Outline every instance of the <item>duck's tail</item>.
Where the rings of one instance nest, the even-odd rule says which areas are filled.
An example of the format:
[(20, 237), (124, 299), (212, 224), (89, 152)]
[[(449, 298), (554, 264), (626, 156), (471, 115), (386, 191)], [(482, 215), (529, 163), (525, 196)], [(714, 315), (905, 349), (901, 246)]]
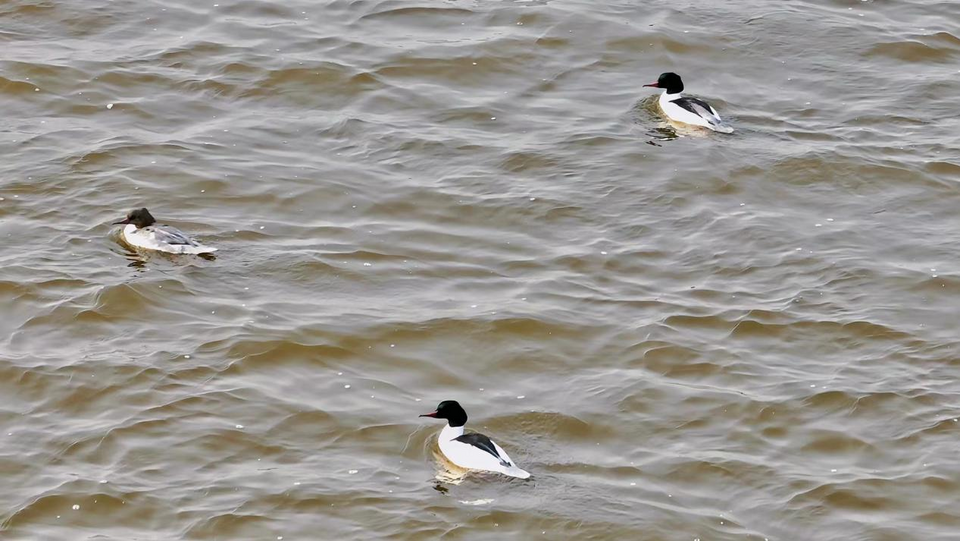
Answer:
[(504, 468), (502, 471), (502, 473), (509, 476), (518, 478), (522, 479), (526, 479), (530, 477), (530, 474), (526, 471), (514, 465)]
[(708, 118), (708, 127), (713, 130), (718, 132), (723, 133), (729, 134), (734, 132), (733, 128), (717, 117), (716, 119)]
[(190, 246), (185, 245), (185, 246), (180, 247), (180, 251), (177, 253), (186, 254), (191, 254), (196, 255), (205, 254), (209, 254), (217, 251), (217, 248), (204, 245), (198, 243), (198, 244)]

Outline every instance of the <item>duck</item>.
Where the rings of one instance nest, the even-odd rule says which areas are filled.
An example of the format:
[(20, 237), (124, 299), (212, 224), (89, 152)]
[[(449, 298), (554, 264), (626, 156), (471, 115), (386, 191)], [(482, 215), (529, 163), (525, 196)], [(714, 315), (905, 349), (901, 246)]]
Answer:
[(661, 73), (656, 83), (647, 84), (642, 86), (664, 89), (658, 103), (664, 114), (672, 121), (703, 127), (722, 133), (733, 133), (733, 128), (724, 123), (715, 109), (706, 102), (697, 98), (683, 96), (684, 85), (680, 76), (671, 72)]
[(194, 240), (178, 229), (167, 225), (159, 225), (146, 207), (130, 211), (124, 220), (117, 221), (112, 225), (124, 225), (121, 234), (123, 240), (128, 244), (137, 248), (173, 254), (210, 254), (218, 249), (204, 245)]
[(517, 465), (502, 448), (485, 435), (477, 433), (464, 433), (464, 427), (468, 418), (466, 412), (458, 402), (453, 400), (446, 400), (439, 403), (435, 411), (419, 416), (447, 420), (447, 424), (439, 434), (439, 447), (442, 455), (455, 465), (465, 469), (493, 472), (521, 479), (528, 479), (531, 475)]

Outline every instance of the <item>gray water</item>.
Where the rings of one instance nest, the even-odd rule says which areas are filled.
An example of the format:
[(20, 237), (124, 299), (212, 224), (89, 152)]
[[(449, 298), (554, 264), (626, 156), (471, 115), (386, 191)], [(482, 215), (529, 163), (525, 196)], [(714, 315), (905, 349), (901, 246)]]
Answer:
[[(955, 2), (648, 2), (102, 1), (0, 1), (0, 240), (0, 536), (4, 539), (309, 539), (956, 540), (960, 522), (958, 339), (960, 203), (960, 13)], [(457, 484), (437, 479), (436, 422), (417, 418), (444, 399), (460, 400), (470, 415), (469, 427), (491, 435), (533, 478), (527, 481), (473, 474)], [(140, 206), (219, 249), (216, 259), (151, 257), (129, 252), (110, 224)], [(687, 130), (662, 122), (650, 84), (662, 71), (680, 72), (691, 94), (710, 101), (736, 131), (732, 136)]]

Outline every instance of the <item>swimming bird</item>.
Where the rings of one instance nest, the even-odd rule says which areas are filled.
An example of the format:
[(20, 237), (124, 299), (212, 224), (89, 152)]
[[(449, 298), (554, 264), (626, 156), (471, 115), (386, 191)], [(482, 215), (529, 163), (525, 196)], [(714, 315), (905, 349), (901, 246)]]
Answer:
[(123, 240), (132, 246), (139, 248), (175, 254), (206, 254), (216, 251), (216, 248), (203, 245), (192, 239), (176, 228), (166, 225), (156, 225), (156, 220), (145, 207), (129, 212), (125, 219), (114, 223), (114, 225), (125, 224), (122, 233)]
[(733, 129), (724, 123), (714, 108), (704, 101), (697, 98), (686, 97), (682, 96), (684, 85), (679, 75), (671, 72), (667, 72), (660, 75), (657, 82), (642, 86), (665, 89), (659, 99), (659, 105), (664, 114), (671, 120), (679, 122), (708, 128), (712, 130), (724, 133), (733, 133)]
[(477, 433), (464, 434), (464, 426), (467, 420), (467, 414), (457, 401), (447, 400), (440, 402), (435, 411), (420, 416), (447, 420), (448, 423), (439, 434), (439, 445), (441, 453), (449, 460), (461, 468), (495, 472), (523, 479), (530, 478), (530, 474), (517, 466), (502, 448), (485, 435)]

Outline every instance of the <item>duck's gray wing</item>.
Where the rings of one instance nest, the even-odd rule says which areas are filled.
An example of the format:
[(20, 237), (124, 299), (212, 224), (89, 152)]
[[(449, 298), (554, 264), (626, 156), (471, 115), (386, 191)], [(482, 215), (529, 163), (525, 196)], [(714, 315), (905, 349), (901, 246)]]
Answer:
[(163, 227), (154, 228), (154, 234), (157, 241), (174, 245), (198, 246), (198, 243), (190, 238), (183, 232), (171, 226), (161, 226)]

